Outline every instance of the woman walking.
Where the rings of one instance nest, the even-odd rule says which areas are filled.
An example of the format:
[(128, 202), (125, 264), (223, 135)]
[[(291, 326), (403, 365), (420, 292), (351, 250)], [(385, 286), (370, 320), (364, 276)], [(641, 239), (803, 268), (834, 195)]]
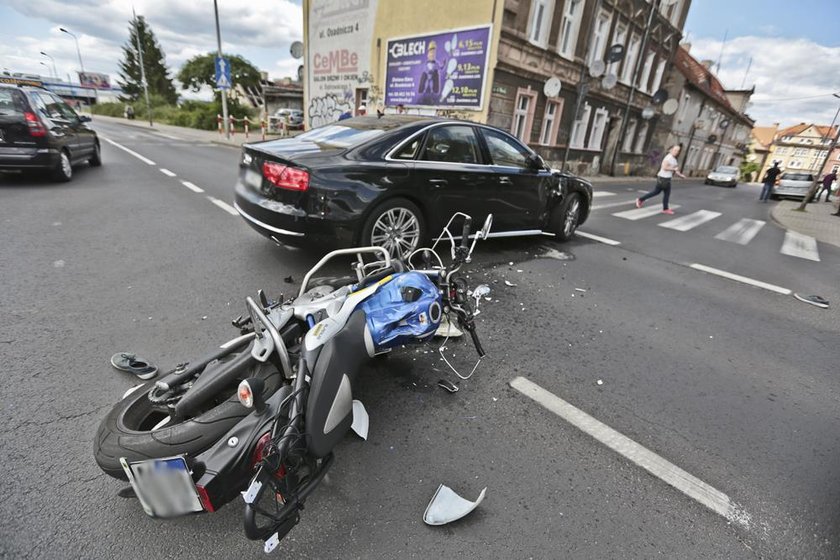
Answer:
[(641, 208), (645, 201), (663, 192), (663, 208), (662, 213), (671, 215), (675, 213), (669, 207), (669, 201), (671, 189), (671, 181), (674, 174), (682, 178), (686, 177), (680, 172), (677, 158), (681, 149), (681, 145), (673, 145), (664, 157), (657, 175), (657, 182), (655, 188), (636, 200), (636, 207)]

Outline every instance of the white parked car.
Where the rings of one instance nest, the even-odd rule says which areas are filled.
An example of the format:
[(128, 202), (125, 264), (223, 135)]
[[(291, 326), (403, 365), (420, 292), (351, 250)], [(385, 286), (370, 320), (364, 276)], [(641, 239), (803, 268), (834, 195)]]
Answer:
[(771, 194), (771, 198), (776, 199), (783, 197), (787, 197), (804, 199), (813, 183), (815, 178), (812, 173), (804, 172), (784, 172), (780, 177)]
[(731, 166), (719, 166), (718, 168), (710, 172), (705, 180), (705, 184), (709, 184), (727, 186), (733, 188), (737, 186), (738, 172), (738, 168)]

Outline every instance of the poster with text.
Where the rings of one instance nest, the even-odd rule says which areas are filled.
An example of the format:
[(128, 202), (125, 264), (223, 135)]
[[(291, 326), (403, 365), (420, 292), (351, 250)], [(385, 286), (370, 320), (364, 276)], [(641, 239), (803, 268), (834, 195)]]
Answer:
[(370, 72), (372, 34), (378, 0), (311, 0), (309, 8), (307, 61), (305, 68), (307, 79), (307, 99), (305, 100), (309, 127), (313, 128), (337, 121), (355, 113), (356, 90), (370, 88), (372, 80)]
[(454, 109), (481, 110), (487, 70), (490, 45), (491, 26), (456, 30), (436, 34), (389, 40), (388, 45), (385, 93), (385, 102), (387, 106), (428, 107)]
[(110, 76), (106, 74), (87, 72), (86, 73), (80, 72), (78, 74), (81, 87), (87, 87), (102, 90), (111, 90)]

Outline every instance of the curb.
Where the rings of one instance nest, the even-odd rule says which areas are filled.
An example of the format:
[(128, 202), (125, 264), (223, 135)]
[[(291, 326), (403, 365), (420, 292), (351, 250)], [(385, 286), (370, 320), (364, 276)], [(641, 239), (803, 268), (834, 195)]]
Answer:
[[(781, 229), (788, 230), (805, 235), (811, 236), (810, 234), (803, 232), (792, 226), (784, 224), (783, 220), (776, 215), (779, 206), (778, 202), (771, 210), (769, 214), (772, 222)], [(827, 240), (825, 236), (818, 238), (813, 235), (820, 243), (824, 243), (836, 247), (840, 247), (840, 243), (831, 240)]]

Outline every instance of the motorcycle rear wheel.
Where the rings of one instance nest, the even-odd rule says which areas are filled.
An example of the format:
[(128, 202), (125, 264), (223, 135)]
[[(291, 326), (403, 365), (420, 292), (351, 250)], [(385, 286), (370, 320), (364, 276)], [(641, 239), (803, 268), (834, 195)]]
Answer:
[[(94, 443), (94, 458), (101, 469), (111, 477), (127, 480), (119, 459), (124, 456), (129, 462), (185, 454), (194, 456), (208, 449), (222, 437), (237, 423), (252, 411), (239, 404), (235, 385), (222, 394), (197, 415), (174, 424), (168, 423), (154, 430), (168, 415), (160, 406), (154, 405), (148, 398), (149, 391), (154, 387), (154, 381), (150, 381), (117, 403), (99, 426)], [(264, 394), (266, 398), (275, 392), (283, 383), (283, 377), (272, 364), (266, 363), (257, 365), (249, 376), (262, 378), (265, 383)]]

